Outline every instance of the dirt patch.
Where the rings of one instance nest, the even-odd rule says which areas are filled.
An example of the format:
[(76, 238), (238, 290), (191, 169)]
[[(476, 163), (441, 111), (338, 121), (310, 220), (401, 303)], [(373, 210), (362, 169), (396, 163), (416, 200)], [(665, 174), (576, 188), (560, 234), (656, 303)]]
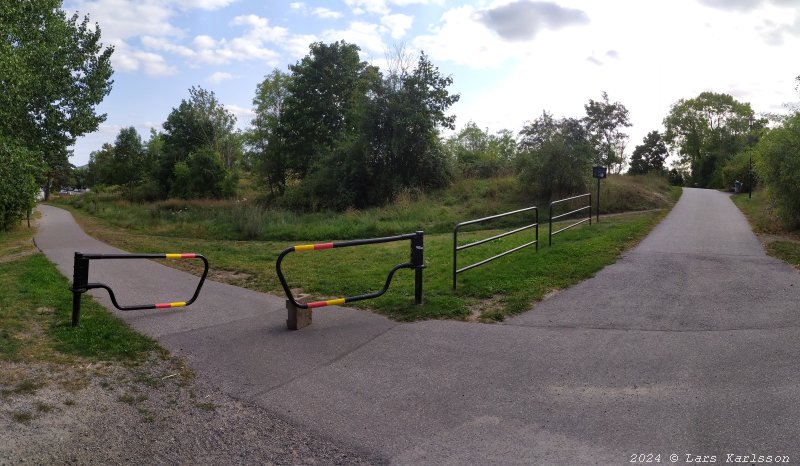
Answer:
[(480, 300), (473, 304), (469, 307), (470, 315), (465, 319), (469, 322), (479, 322), (483, 323), (496, 322), (499, 320), (492, 316), (501, 316), (505, 315), (504, 295), (494, 295), (487, 299)]
[(0, 432), (4, 433), (0, 447), (0, 464), (309, 464), (373, 464), (382, 460), (337, 446), (299, 430), (260, 408), (233, 399), (199, 381), (176, 359), (165, 360), (154, 353), (147, 362), (135, 365), (83, 362), (71, 365), (0, 362)]
[(6, 255), (0, 256), (0, 263), (6, 263), (13, 262), (22, 258), (38, 253), (38, 251), (34, 249), (23, 251)]

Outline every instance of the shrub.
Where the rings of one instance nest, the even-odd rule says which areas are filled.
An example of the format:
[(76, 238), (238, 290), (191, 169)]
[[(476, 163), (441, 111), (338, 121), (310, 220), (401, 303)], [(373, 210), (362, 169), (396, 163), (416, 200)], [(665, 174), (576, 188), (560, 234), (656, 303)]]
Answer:
[(41, 170), (38, 160), (37, 154), (11, 141), (0, 138), (0, 231), (8, 230), (15, 225), (35, 203), (37, 193), (39, 188), (36, 182), (37, 176)]
[(786, 120), (783, 126), (769, 131), (756, 147), (756, 156), (754, 161), (759, 177), (765, 184), (776, 209), (776, 213), (786, 227), (793, 229), (800, 228), (800, 171), (800, 111)]

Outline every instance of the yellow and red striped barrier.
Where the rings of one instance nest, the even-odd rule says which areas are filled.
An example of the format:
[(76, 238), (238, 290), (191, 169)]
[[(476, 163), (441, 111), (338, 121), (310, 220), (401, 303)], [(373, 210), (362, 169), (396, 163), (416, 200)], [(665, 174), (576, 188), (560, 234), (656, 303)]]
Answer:
[[(70, 289), (73, 293), (73, 306), (72, 325), (77, 326), (79, 322), (81, 294), (91, 289), (101, 288), (107, 290), (113, 305), (118, 309), (123, 311), (153, 309), (163, 309), (189, 306), (196, 300), (208, 273), (209, 267), (208, 261), (203, 255), (195, 253), (136, 254), (86, 254), (75, 252), (74, 265), (73, 285)], [(204, 264), (204, 270), (197, 287), (189, 300), (163, 303), (129, 306), (123, 306), (118, 303), (112, 289), (103, 283), (88, 283), (89, 267), (90, 260), (99, 260), (101, 259), (201, 259)]]
[[(306, 244), (291, 246), (280, 253), (276, 263), (276, 272), (289, 302), (296, 308), (310, 309), (343, 304), (379, 297), (387, 291), (395, 272), (402, 268), (415, 269), (415, 304), (422, 304), (422, 270), (425, 266), (423, 259), (423, 231), (418, 231), (414, 233), (389, 237), (311, 244)], [(382, 289), (377, 292), (322, 301), (318, 301), (307, 303), (298, 303), (294, 298), (281, 269), (281, 264), (285, 256), (292, 252), (305, 252), (372, 244), (392, 242), (409, 240), (411, 244), (411, 258), (408, 263), (400, 264), (392, 268)]]

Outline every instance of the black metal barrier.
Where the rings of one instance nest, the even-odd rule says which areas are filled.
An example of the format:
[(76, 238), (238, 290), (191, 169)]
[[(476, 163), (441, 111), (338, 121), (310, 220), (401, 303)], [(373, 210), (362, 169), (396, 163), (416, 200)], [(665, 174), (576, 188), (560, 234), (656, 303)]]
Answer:
[[(561, 232), (579, 225), (588, 221), (591, 226), (592, 208), (591, 206), (592, 202), (592, 197), (590, 193), (580, 195), (551, 202), (549, 206), (549, 236), (548, 245), (552, 245), (552, 237)], [(553, 225), (553, 220), (559, 219), (588, 209), (589, 213), (587, 218), (565, 227), (555, 232), (552, 231)], [(555, 216), (553, 216), (553, 205), (567, 202), (588, 197), (588, 205), (566, 213)]]
[[(208, 261), (203, 255), (194, 253), (174, 254), (85, 254), (75, 251), (74, 260), (73, 285), (70, 289), (73, 293), (72, 326), (78, 326), (80, 317), (81, 295), (91, 289), (106, 289), (114, 306), (118, 309), (124, 311), (181, 307), (191, 305), (197, 298), (208, 273), (209, 267)], [(204, 270), (197, 287), (191, 298), (187, 301), (127, 306), (121, 306), (117, 301), (113, 290), (107, 285), (100, 283), (88, 283), (89, 267), (89, 260), (118, 259), (187, 259), (185, 258), (200, 259), (204, 262)]]
[[(459, 223), (455, 226), (453, 234), (453, 289), (457, 288), (457, 274), (482, 265), (487, 263), (493, 260), (535, 244), (536, 250), (538, 252), (538, 231), (539, 221), (538, 208), (534, 206), (491, 216)], [(535, 211), (535, 223), (487, 238), (460, 246), (458, 246), (458, 231), (464, 226), (485, 222), (524, 212)], [(535, 240), (509, 250), (478, 262), (459, 269), (457, 267), (457, 255), (458, 251), (473, 247), (517, 233), (530, 229), (535, 227)]]
[[(423, 259), (423, 231), (413, 233), (389, 237), (356, 240), (328, 243), (300, 245), (288, 248), (281, 252), (276, 263), (277, 274), (288, 300), (297, 308), (304, 309), (309, 309), (333, 305), (337, 305), (369, 299), (376, 298), (384, 294), (388, 289), (396, 271), (400, 269), (407, 268), (415, 270), (415, 304), (422, 304), (422, 272), (425, 267)], [(314, 251), (318, 250), (401, 241), (410, 240), (410, 262), (397, 265), (392, 268), (382, 289), (377, 292), (329, 300), (306, 303), (298, 303), (292, 294), (281, 269), (281, 264), (285, 256), (292, 252)]]

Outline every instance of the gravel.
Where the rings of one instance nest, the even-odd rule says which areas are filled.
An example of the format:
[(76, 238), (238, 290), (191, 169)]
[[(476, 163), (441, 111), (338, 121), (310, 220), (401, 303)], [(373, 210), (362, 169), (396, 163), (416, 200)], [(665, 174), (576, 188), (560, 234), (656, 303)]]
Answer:
[(154, 354), (146, 362), (135, 364), (81, 362), (72, 364), (18, 363), (0, 362), (0, 465), (23, 464), (323, 464), (379, 464), (385, 461), (368, 453), (335, 444), (291, 425), (261, 408), (231, 398), (196, 378), (176, 359), (166, 359)]

